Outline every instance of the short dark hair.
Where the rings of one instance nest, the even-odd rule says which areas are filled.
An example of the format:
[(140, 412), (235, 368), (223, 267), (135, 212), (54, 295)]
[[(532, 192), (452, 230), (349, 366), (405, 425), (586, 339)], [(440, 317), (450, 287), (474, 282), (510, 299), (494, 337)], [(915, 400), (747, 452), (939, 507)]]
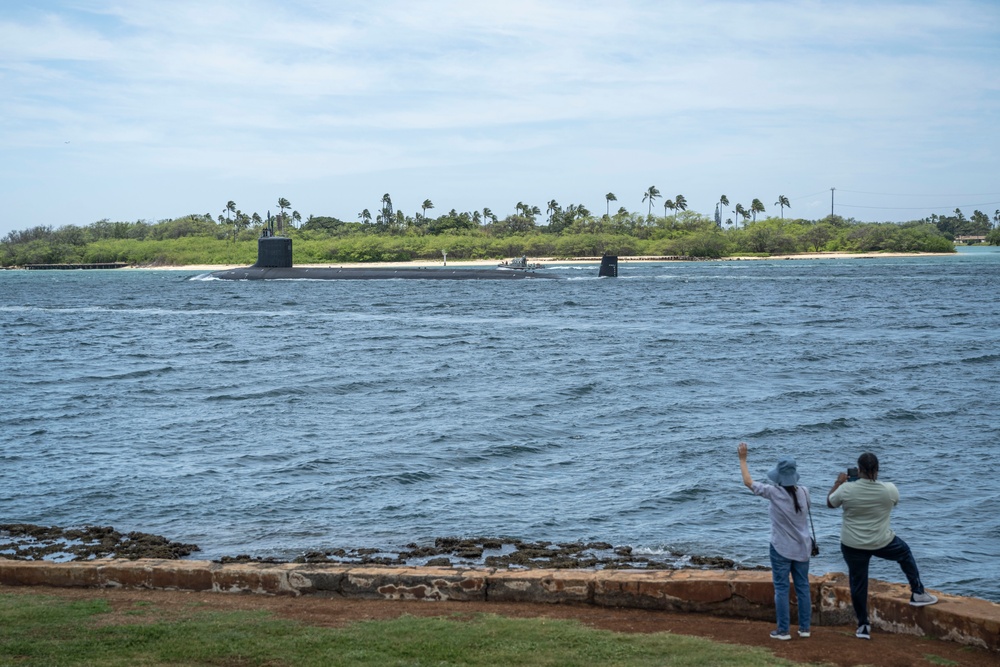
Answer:
[(874, 479), (877, 475), (879, 468), (879, 464), (876, 454), (869, 452), (864, 452), (858, 459), (858, 465), (859, 471), (867, 477)]

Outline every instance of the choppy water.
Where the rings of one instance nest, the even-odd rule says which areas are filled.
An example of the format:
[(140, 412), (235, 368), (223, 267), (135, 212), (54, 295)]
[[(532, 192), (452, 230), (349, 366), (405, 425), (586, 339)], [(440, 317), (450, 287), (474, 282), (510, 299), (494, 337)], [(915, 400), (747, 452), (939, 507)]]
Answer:
[[(156, 533), (202, 546), (199, 559), (244, 553), (291, 558), (305, 551), (339, 546), (388, 548), (444, 536), (503, 536), (552, 541), (600, 540), (657, 553), (670, 549), (767, 565), (767, 506), (742, 487), (735, 450), (740, 439), (751, 443), (751, 472), (760, 479), (782, 453), (794, 455), (816, 499), (814, 516), (823, 551), (811, 571), (845, 570), (839, 555), (839, 511), (825, 509), (823, 499), (835, 476), (868, 448), (880, 455), (883, 479), (897, 483), (903, 496), (892, 523), (915, 550), (927, 586), (1000, 601), (1000, 325), (998, 249), (975, 249), (957, 257), (773, 261), (622, 265), (619, 280), (597, 280), (593, 266), (550, 269), (574, 278), (566, 281), (363, 281), (236, 283), (195, 279), (195, 272), (152, 271), (0, 272), (0, 329), (6, 350), (0, 361), (0, 521), (61, 525), (98, 524)], [(903, 581), (895, 565), (875, 565), (873, 577)]]

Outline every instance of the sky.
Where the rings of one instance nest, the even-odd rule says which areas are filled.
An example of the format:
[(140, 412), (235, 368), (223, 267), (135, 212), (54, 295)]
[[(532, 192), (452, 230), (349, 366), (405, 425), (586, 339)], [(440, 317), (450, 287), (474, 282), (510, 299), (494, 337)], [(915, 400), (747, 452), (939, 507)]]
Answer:
[(818, 220), (831, 212), (861, 221), (902, 221), (979, 209), (992, 217), (1000, 204), (1000, 4), (994, 0), (701, 2), (668, 1), (266, 0), (0, 0), (0, 235), (38, 225), (86, 225), (102, 219), (159, 221), (199, 212), (219, 216), (230, 199), (245, 213), (277, 213), (277, 199), (286, 198), (305, 220), (311, 215), (357, 221), (363, 208), (375, 213), (388, 193), (396, 209), (412, 216), (430, 198), (430, 215), (487, 208), (503, 218), (521, 201), (545, 210), (549, 201), (584, 206), (596, 214), (621, 207), (646, 214), (643, 194), (653, 185), (663, 194), (654, 208), (682, 193), (691, 209), (712, 217), (721, 195), (748, 208), (756, 197), (776, 216), (778, 196), (789, 197), (784, 215)]

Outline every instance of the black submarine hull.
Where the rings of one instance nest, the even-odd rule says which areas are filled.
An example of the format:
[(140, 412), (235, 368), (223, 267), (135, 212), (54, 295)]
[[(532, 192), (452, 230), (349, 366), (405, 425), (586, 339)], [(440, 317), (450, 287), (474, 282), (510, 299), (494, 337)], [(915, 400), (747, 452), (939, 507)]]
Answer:
[[(381, 280), (404, 279), (439, 280), (495, 280), (560, 279), (558, 275), (530, 270), (508, 270), (469, 268), (385, 267), (318, 268), (294, 267), (292, 260), (292, 239), (285, 237), (263, 236), (258, 239), (258, 260), (253, 266), (214, 272), (209, 275), (217, 279), (242, 281), (257, 280)], [(617, 256), (604, 256), (599, 271), (599, 277), (617, 277)]]
[(459, 268), (419, 268), (415, 267), (395, 268), (339, 268), (267, 267), (252, 266), (211, 273), (213, 277), (226, 280), (380, 280), (403, 279), (446, 280), (512, 280), (535, 279), (559, 279), (556, 275), (540, 273), (489, 269)]

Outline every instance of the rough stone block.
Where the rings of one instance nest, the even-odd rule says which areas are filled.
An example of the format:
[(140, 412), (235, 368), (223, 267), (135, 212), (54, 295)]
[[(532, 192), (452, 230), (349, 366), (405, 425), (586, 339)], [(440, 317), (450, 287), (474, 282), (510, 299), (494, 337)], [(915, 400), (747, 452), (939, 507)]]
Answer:
[(731, 599), (733, 594), (731, 585), (722, 572), (653, 571), (649, 572), (617, 572), (603, 572), (595, 583), (593, 603), (604, 606), (611, 606), (692, 611), (705, 611)]
[(488, 600), (501, 602), (584, 603), (588, 603), (592, 601), (594, 581), (598, 578), (595, 571), (573, 570), (530, 570), (528, 571), (496, 571), (488, 576), (486, 582), (487, 589), (486, 596)]
[(485, 600), (486, 577), (482, 572), (453, 570), (448, 568), (350, 568), (339, 584), (344, 597), (370, 599), (448, 600)]
[[(733, 594), (747, 601), (747, 604), (774, 607), (774, 588), (771, 573), (763, 571), (742, 571), (732, 581)], [(817, 597), (819, 589), (817, 586), (816, 591)]]
[(1000, 605), (983, 600), (950, 596), (937, 591), (930, 591), (940, 598), (938, 604), (916, 608), (909, 604), (910, 590), (906, 585), (890, 584), (883, 587), (869, 599), (869, 609), (873, 627), (892, 633), (931, 636), (994, 650), (1000, 650)]
[(57, 563), (30, 561), (0, 560), (0, 584), (14, 586), (34, 586), (38, 585), (62, 587), (101, 587), (98, 574), (98, 568), (92, 563)]
[(99, 560), (98, 565), (98, 575), (102, 584), (107, 587), (124, 588), (152, 588), (152, 576), (153, 568), (144, 562), (109, 560)]
[(300, 567), (295, 573), (301, 580), (300, 590), (304, 594), (314, 593), (324, 595), (343, 594), (343, 582), (349, 570), (348, 566), (312, 565), (306, 565)]
[(272, 566), (257, 564), (228, 564), (220, 566), (212, 571), (212, 590), (219, 592), (234, 593), (247, 593), (276, 595), (283, 594), (295, 594), (287, 584), (287, 577), (286, 570), (280, 566)]
[(213, 589), (212, 579), (211, 564), (205, 561), (157, 561), (150, 566), (152, 570), (151, 585), (154, 589), (200, 591), (209, 591)]

